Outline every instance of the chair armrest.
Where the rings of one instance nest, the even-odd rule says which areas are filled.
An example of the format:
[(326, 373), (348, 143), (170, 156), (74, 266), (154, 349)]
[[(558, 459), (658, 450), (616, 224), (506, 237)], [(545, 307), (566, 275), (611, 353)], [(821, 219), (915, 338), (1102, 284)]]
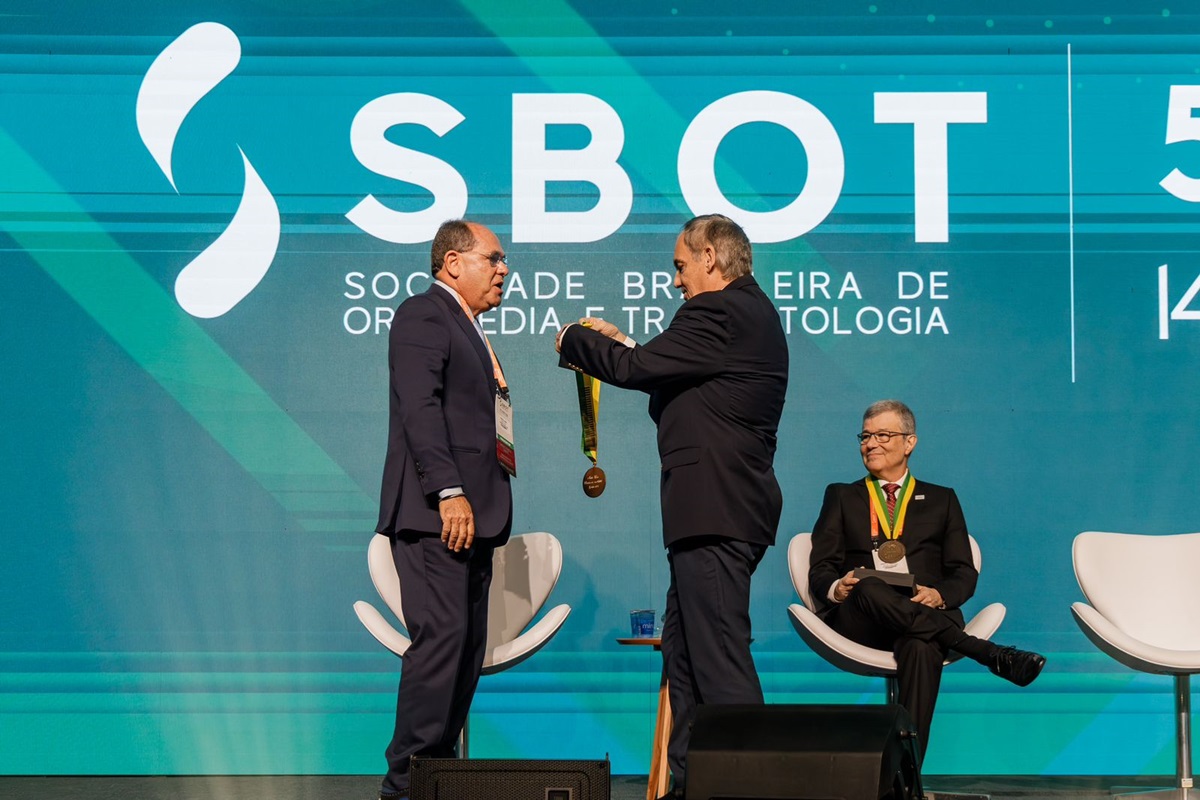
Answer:
[(1083, 633), (1097, 648), (1117, 661), (1137, 671), (1164, 674), (1188, 674), (1200, 672), (1200, 651), (1167, 649), (1145, 643), (1122, 632), (1097, 610), (1086, 603), (1076, 602), (1071, 607), (1072, 614)]
[(571, 610), (570, 605), (562, 604), (555, 607), (526, 631), (513, 640), (499, 645), (485, 655), (482, 671), (484, 675), (494, 674), (517, 665), (533, 655), (548, 643), (562, 626)]
[(990, 640), (1002, 623), (1006, 615), (1006, 607), (1001, 603), (996, 602), (988, 605), (982, 609), (965, 624), (965, 632), (977, 638)]
[(380, 613), (375, 607), (364, 601), (355, 601), (354, 606), (355, 612), (362, 623), (372, 635), (385, 647), (398, 656), (402, 656), (411, 644), (410, 640), (398, 632)]
[(838, 668), (855, 674), (874, 677), (895, 675), (897, 668), (892, 652), (870, 648), (855, 642), (836, 632), (808, 608), (800, 604), (792, 604), (788, 606), (789, 617), (795, 630), (813, 651)]

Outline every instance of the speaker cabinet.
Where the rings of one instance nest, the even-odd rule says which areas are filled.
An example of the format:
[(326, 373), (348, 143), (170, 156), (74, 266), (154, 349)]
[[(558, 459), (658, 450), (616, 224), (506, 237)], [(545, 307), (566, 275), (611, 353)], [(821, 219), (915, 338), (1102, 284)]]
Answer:
[(610, 770), (608, 761), (490, 759), (450, 759), (412, 757), (410, 769), (410, 800), (610, 800)]
[(728, 706), (710, 705), (697, 708), (687, 759), (685, 794), (688, 800), (878, 800), (885, 798), (908, 800), (921, 797), (915, 729), (906, 710), (898, 705), (778, 705)]

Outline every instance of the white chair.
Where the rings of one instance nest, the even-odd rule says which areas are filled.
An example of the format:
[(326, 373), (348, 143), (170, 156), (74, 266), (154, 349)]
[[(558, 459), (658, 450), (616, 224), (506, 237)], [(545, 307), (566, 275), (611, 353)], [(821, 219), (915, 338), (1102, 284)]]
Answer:
[[(526, 627), (540, 610), (555, 586), (562, 570), (563, 558), (560, 542), (551, 533), (535, 532), (511, 537), (508, 543), (495, 551), (489, 599), (488, 636), (482, 671), (484, 675), (494, 674), (517, 665), (532, 656), (548, 643), (562, 626), (571, 610), (568, 604), (557, 605), (526, 631)], [(401, 599), (401, 585), (392, 557), (390, 541), (387, 536), (376, 534), (368, 546), (369, 573), (380, 597), (403, 626), (404, 620)], [(378, 641), (397, 656), (402, 656), (411, 644), (411, 640), (401, 633), (371, 604), (361, 600), (354, 603), (354, 609), (361, 622)], [(464, 730), (462, 752), (465, 758), (467, 747), (467, 736)]]
[[(790, 619), (795, 630), (814, 652), (839, 669), (863, 676), (884, 678), (888, 703), (897, 703), (897, 665), (892, 652), (868, 647), (853, 641), (836, 632), (817, 615), (809, 584), (809, 569), (812, 545), (810, 533), (799, 533), (790, 541), (788, 552), (789, 570), (794, 587), (803, 604), (791, 604), (788, 609)], [(1006, 608), (1002, 603), (990, 603), (966, 623), (965, 629), (968, 634), (983, 639), (990, 639), (1005, 618)], [(973, 564), (978, 571), (981, 565), (981, 553), (974, 537), (970, 537)], [(959, 658), (958, 654), (950, 653), (947, 664)]]
[[(519, 664), (545, 646), (561, 627), (571, 610), (569, 605), (561, 604), (553, 608), (528, 631), (524, 630), (549, 597), (561, 573), (563, 559), (561, 545), (551, 533), (535, 532), (511, 537), (508, 543), (495, 551), (492, 582), (489, 595), (488, 640), (482, 674), (494, 674)], [(401, 600), (401, 586), (393, 561), (388, 536), (375, 535), (368, 548), (368, 561), (371, 578), (380, 596), (403, 626), (404, 622)], [(388, 622), (378, 610), (365, 601), (356, 601), (353, 606), (361, 622), (378, 641), (398, 656), (402, 656), (412, 642)]]
[(1200, 671), (1200, 618), (1194, 611), (1200, 604), (1200, 584), (1193, 573), (1200, 556), (1200, 533), (1165, 535), (1083, 532), (1073, 542), (1073, 561), (1076, 578), (1088, 603), (1075, 602), (1070, 609), (1081, 630), (1100, 651), (1133, 670), (1173, 676), (1176, 725), (1176, 785), (1170, 790), (1138, 793), (1148, 797), (1187, 798), (1194, 793), (1191, 767), (1190, 700), (1190, 676)]

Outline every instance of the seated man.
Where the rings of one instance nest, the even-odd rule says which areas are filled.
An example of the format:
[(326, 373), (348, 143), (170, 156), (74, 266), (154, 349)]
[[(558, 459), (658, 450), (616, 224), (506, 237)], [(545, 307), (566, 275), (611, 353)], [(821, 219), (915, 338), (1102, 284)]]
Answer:
[[(974, 594), (978, 573), (974, 566), (963, 513), (953, 489), (912, 479), (907, 462), (917, 442), (915, 419), (910, 409), (900, 401), (886, 400), (872, 404), (864, 413), (859, 449), (870, 476), (853, 484), (829, 484), (812, 536), (810, 584), (814, 598), (824, 606), (818, 612), (832, 629), (865, 646), (893, 651), (898, 665), (898, 698), (917, 726), (921, 758), (925, 753), (944, 660), (950, 649), (987, 666), (995, 674), (1023, 687), (1034, 681), (1046, 662), (1042, 655), (997, 645), (964, 633), (961, 606)], [(876, 577), (857, 579), (852, 573), (859, 567), (915, 575), (916, 594), (910, 597)]]

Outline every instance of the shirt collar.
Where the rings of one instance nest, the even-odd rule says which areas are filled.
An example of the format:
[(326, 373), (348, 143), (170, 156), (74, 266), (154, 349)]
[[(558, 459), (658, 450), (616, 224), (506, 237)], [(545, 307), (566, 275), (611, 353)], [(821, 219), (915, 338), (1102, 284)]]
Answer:
[[(439, 287), (450, 294), (459, 301), (460, 305), (467, 307), (465, 301), (459, 293), (452, 287), (439, 279), (435, 279), (433, 282), (434, 285)], [(476, 319), (474, 314), (471, 315), (472, 320)]]
[(909, 470), (907, 470), (897, 481), (890, 481), (885, 479), (872, 477), (881, 488), (888, 483), (895, 483), (902, 486), (909, 474)]

